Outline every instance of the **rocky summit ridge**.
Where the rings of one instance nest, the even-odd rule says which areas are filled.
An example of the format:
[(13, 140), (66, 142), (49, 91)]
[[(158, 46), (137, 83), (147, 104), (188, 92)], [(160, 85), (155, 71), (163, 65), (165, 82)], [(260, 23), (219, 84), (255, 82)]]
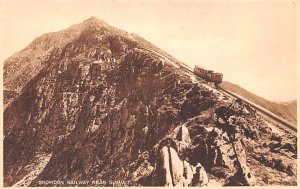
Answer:
[(186, 69), (185, 65), (137, 35), (116, 29), (93, 17), (83, 22), (58, 32), (45, 34), (35, 40), (28, 46), (5, 61), (4, 66), (4, 97), (5, 101), (4, 122), (4, 186), (177, 186), (232, 185), (296, 185), (297, 140), (295, 136), (280, 129), (258, 116), (254, 110), (222, 93), (211, 84), (197, 77)]

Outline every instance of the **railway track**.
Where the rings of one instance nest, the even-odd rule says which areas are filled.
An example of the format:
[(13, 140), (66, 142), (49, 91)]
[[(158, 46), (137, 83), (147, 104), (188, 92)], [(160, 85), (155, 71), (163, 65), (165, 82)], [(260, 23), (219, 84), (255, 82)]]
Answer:
[[(182, 69), (183, 69), (188, 72), (192, 74), (194, 74), (193, 70), (191, 70), (193, 69), (187, 66), (189, 65), (187, 65), (182, 62), (177, 61), (177, 60), (172, 57), (168, 55), (163, 54), (154, 50), (141, 47), (137, 48), (143, 50), (144, 50), (155, 54), (161, 57), (162, 58), (168, 59), (168, 60), (172, 61), (176, 61), (176, 63), (175, 64)], [(197, 75), (196, 77), (198, 77)]]
[(260, 115), (269, 121), (273, 121), (273, 122), (278, 124), (275, 124), (285, 130), (287, 130), (296, 135), (297, 133), (297, 127), (293, 125), (289, 122), (278, 116), (266, 109), (236, 94), (221, 87), (219, 87), (220, 90), (233, 97), (239, 99), (248, 104), (257, 111)]
[[(276, 125), (282, 129), (287, 130), (291, 133), (297, 135), (297, 127), (286, 120), (278, 116), (266, 109), (236, 94), (221, 87), (218, 87), (219, 90), (224, 92), (230, 96), (234, 98), (238, 98), (239, 99), (245, 103), (249, 104), (251, 107), (255, 109), (260, 116), (267, 120), (272, 122)], [(186, 71), (190, 73), (195, 75), (198, 78), (194, 73), (192, 69), (185, 64), (180, 62), (176, 62), (177, 65)], [(141, 48), (139, 48), (153, 53), (154, 53), (164, 58), (166, 58), (170, 60), (174, 60), (173, 58), (151, 49)]]

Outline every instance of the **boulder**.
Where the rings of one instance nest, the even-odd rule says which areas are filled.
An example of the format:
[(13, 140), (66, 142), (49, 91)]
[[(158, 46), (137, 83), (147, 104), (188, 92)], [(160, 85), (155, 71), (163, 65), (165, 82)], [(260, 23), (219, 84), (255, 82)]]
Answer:
[(139, 180), (150, 175), (154, 169), (149, 162), (145, 162), (141, 164), (135, 171), (132, 175), (132, 181), (135, 182), (139, 182)]
[(163, 147), (161, 150), (161, 157), (163, 160), (163, 165), (162, 170), (164, 179), (164, 183), (162, 183), (162, 185), (167, 186), (203, 186), (207, 184), (208, 182), (208, 177), (205, 170), (203, 166), (199, 163), (195, 167), (191, 165), (185, 160), (181, 160), (178, 155), (176, 151), (171, 147)]
[(185, 143), (189, 144), (191, 141), (189, 132), (186, 126), (185, 125), (181, 125), (177, 134), (176, 139), (179, 141), (185, 142)]
[(225, 186), (251, 186), (255, 185), (256, 181), (256, 178), (250, 172), (250, 170), (248, 166), (242, 165), (233, 176), (228, 177), (228, 178), (225, 182)]
[(206, 172), (203, 166), (199, 163), (198, 163), (195, 168), (195, 173), (194, 173), (192, 181), (190, 185), (188, 186), (204, 186), (208, 184), (208, 177)]

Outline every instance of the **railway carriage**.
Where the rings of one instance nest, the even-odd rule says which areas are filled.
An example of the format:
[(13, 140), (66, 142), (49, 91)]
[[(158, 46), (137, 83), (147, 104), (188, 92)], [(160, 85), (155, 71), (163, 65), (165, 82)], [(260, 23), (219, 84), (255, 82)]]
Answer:
[(214, 72), (213, 70), (209, 70), (198, 66), (195, 66), (194, 71), (195, 74), (205, 80), (209, 82), (213, 82), (217, 85), (221, 83), (222, 83), (223, 74)]

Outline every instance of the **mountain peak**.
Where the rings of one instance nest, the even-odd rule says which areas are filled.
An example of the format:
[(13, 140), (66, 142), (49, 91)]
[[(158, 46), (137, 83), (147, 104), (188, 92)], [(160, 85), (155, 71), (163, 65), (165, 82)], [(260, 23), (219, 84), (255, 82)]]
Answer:
[(97, 18), (93, 16), (85, 20), (82, 23), (78, 24), (82, 27), (92, 27), (90, 26), (94, 27), (105, 26), (109, 26), (106, 22)]
[(83, 21), (83, 23), (94, 23), (95, 24), (104, 23), (104, 21), (100, 20), (96, 17), (95, 16), (91, 16), (91, 17)]

